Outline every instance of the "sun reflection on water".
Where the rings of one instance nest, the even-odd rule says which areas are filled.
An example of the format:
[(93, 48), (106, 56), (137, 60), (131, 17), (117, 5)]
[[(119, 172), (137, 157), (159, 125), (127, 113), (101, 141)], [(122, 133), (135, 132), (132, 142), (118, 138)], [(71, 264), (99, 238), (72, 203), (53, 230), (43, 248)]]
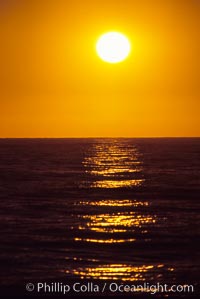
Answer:
[(125, 187), (140, 186), (141, 184), (144, 180), (140, 180), (139, 179), (135, 180), (122, 180), (118, 181), (108, 180), (98, 180), (92, 184), (92, 187), (97, 188), (120, 188)]
[(108, 207), (106, 206), (113, 207), (130, 207), (147, 206), (150, 204), (146, 201), (131, 200), (127, 200), (125, 199), (119, 200), (121, 199), (113, 200), (109, 199), (111, 200), (87, 201), (80, 201), (79, 204), (82, 205), (87, 206), (85, 205), (92, 206), (97, 206)]
[[(95, 234), (96, 238), (92, 237), (79, 236), (74, 238), (75, 241), (93, 242), (100, 243), (113, 243), (134, 242), (136, 241), (136, 237), (135, 233), (140, 234), (146, 234), (148, 231), (148, 226), (156, 223), (156, 215), (148, 214), (148, 208), (149, 204), (147, 201), (127, 200), (116, 199), (112, 200), (81, 201), (75, 204), (83, 207), (83, 208), (87, 209), (87, 213), (83, 214), (77, 215), (78, 221), (79, 224), (77, 228), (79, 232), (84, 231), (89, 234), (90, 232), (99, 233), (103, 233), (103, 237)], [(93, 212), (98, 208), (98, 214)], [(132, 236), (127, 238), (127, 233)], [(143, 209), (141, 214), (141, 208)]]
[(97, 279), (110, 280), (108, 279), (116, 280), (120, 279), (124, 281), (129, 280), (127, 281), (131, 281), (144, 280), (143, 275), (143, 273), (147, 272), (154, 268), (153, 264), (149, 266), (145, 265), (134, 267), (126, 265), (120, 264), (107, 264), (109, 265), (104, 265), (96, 267), (90, 268), (84, 267), (86, 268), (79, 268), (75, 270), (73, 270), (73, 274), (80, 276), (83, 279), (90, 279), (92, 278)]
[(159, 280), (161, 268), (162, 269), (167, 272), (171, 271), (162, 264), (136, 265), (136, 266), (124, 264), (115, 264), (104, 264), (95, 266), (87, 267), (88, 266), (82, 267), (77, 267), (76, 269), (70, 270), (69, 269), (64, 272), (67, 274), (71, 274), (79, 277), (82, 279), (92, 279), (109, 280), (114, 281), (116, 280), (133, 282), (136, 281), (146, 281), (147, 277), (149, 281), (153, 280), (156, 278)]
[[(94, 146), (89, 153), (84, 159), (83, 164), (85, 168), (85, 172), (90, 175), (90, 188), (127, 188), (139, 186), (145, 181), (141, 174), (143, 169), (142, 164), (141, 156), (136, 148), (128, 146), (127, 147), (116, 144), (99, 144)], [(88, 184), (88, 182), (83, 182), (83, 186)]]
[[(150, 223), (154, 223), (156, 222), (155, 218), (150, 215), (140, 215), (134, 212), (119, 212), (115, 214), (108, 214), (90, 215), (78, 216), (87, 222), (83, 223), (85, 224), (79, 226), (80, 231), (81, 230), (89, 230), (97, 232), (107, 232), (111, 233), (120, 232), (126, 232), (130, 230), (134, 230), (135, 227), (141, 228), (146, 226)], [(87, 241), (89, 240), (88, 238)]]
[[(75, 221), (71, 227), (74, 244), (80, 244), (80, 248), (83, 248), (83, 256), (75, 256), (71, 258), (72, 266), (65, 269), (65, 273), (70, 276), (76, 276), (82, 279), (118, 280), (125, 281), (142, 281), (155, 279), (159, 279), (163, 270), (171, 272), (164, 264), (139, 263), (136, 257), (136, 262), (134, 263), (135, 244), (145, 244), (152, 241), (148, 231), (158, 223), (157, 215), (150, 208), (150, 204), (147, 200), (127, 199), (91, 199), (89, 196), (88, 199), (77, 201), (74, 208), (77, 212), (73, 215)], [(82, 187), (97, 188), (103, 189), (128, 188), (141, 186), (145, 181), (143, 174), (143, 164), (141, 155), (136, 147), (126, 146), (115, 143), (108, 142), (94, 145), (86, 156), (83, 162), (87, 179), (82, 185)], [(128, 255), (130, 246), (130, 255), (128, 259), (122, 256), (123, 249), (121, 247), (125, 248)], [(116, 254), (112, 249), (116, 247)], [(117, 253), (118, 249), (120, 254)]]

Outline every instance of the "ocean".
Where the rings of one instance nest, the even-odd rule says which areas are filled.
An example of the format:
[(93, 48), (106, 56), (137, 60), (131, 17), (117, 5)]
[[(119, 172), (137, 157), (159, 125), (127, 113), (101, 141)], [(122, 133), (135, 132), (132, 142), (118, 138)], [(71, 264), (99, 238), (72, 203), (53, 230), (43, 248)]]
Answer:
[[(69, 284), (71, 288), (70, 292), (77, 293), (73, 288), (74, 283), (93, 283), (100, 287), (104, 285), (106, 289), (102, 296), (127, 295), (127, 291), (117, 289), (119, 285), (164, 284), (183, 286), (194, 285), (193, 293), (163, 293), (167, 296), (179, 295), (185, 298), (198, 294), (199, 270), (200, 202), (200, 138), (100, 138), (92, 139), (0, 139), (0, 207), (1, 247), (0, 258), (1, 270), (0, 275), (1, 287), (11, 293), (31, 292), (25, 288), (27, 283), (35, 284), (39, 282)], [(95, 291), (81, 291), (77, 295), (91, 294)], [(157, 290), (155, 295), (162, 296), (161, 291)], [(136, 290), (134, 296), (142, 293)], [(145, 290), (144, 294), (150, 293)]]

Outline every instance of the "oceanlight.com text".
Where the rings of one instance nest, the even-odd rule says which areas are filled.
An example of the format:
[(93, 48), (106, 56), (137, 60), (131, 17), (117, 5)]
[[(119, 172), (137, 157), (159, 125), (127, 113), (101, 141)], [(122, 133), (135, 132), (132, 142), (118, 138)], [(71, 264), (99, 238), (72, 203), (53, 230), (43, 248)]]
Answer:
[(126, 284), (113, 282), (109, 283), (107, 282), (99, 284), (91, 282), (85, 283), (76, 282), (72, 285), (59, 282), (45, 283), (47, 282), (39, 282), (34, 284), (32, 283), (26, 283), (26, 290), (29, 292), (58, 294), (59, 293), (63, 294), (76, 293), (105, 293), (103, 292), (115, 294), (130, 293), (147, 293), (153, 295), (157, 293), (194, 293), (194, 285), (182, 284), (177, 285), (173, 284), (159, 284), (161, 283), (151, 284), (146, 282), (142, 284)]

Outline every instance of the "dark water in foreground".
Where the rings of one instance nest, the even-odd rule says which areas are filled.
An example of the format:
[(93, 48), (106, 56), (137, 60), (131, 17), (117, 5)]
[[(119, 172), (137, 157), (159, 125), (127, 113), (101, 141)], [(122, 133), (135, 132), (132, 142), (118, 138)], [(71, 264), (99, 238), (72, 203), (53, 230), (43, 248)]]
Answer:
[(199, 212), (200, 176), (200, 139), (51, 139), (42, 140), (37, 139), (23, 140), (0, 140), (0, 207), (1, 247), (0, 262), (2, 269), (0, 273), (1, 285), (10, 287), (21, 286), (28, 282), (49, 281), (77, 281), (82, 280), (98, 282), (103, 281), (135, 284), (139, 282), (181, 284), (193, 284), (196, 292), (199, 279), (199, 250), (200, 220)]

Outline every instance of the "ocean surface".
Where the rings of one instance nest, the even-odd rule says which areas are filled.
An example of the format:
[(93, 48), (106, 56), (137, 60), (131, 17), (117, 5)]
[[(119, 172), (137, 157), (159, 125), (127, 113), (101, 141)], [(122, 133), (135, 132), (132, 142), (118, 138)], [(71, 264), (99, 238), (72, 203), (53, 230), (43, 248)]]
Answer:
[(199, 281), (200, 247), (199, 243), (200, 231), (200, 138), (103, 139), (0, 139), (0, 225), (1, 229), (0, 256), (1, 270), (0, 274), (1, 286), (14, 290), (18, 287), (25, 287), (25, 283), (43, 281), (51, 282), (61, 281), (66, 283), (72, 281), (109, 282), (132, 284), (148, 282), (148, 283), (193, 284), (196, 292)]

